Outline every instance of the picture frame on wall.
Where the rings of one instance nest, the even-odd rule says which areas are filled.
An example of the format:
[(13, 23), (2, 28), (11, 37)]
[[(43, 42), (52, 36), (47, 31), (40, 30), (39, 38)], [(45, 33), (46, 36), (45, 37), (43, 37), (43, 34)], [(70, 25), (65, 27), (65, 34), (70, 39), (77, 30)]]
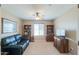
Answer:
[(17, 25), (15, 21), (10, 20), (6, 18), (2, 18), (2, 33), (10, 33), (17, 32)]

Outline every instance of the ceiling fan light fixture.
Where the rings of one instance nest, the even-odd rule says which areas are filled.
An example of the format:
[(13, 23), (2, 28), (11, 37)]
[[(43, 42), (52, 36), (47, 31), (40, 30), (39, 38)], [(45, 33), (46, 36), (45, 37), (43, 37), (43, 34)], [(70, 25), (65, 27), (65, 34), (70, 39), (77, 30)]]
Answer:
[(39, 18), (37, 15), (36, 20), (40, 20), (40, 16)]
[(36, 17), (35, 18), (36, 20), (40, 20), (41, 18), (38, 11), (37, 13), (36, 11)]

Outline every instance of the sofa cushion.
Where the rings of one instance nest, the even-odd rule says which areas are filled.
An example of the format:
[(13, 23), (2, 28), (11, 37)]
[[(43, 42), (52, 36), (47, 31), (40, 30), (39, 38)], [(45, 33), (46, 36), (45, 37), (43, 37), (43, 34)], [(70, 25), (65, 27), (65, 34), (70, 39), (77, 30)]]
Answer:
[(24, 40), (20, 42), (16, 45), (18, 45), (22, 46), (22, 47), (24, 50), (29, 42), (29, 40)]
[(17, 42), (20, 42), (21, 40), (21, 36), (22, 35), (19, 34), (15, 35), (15, 38)]
[(9, 45), (13, 43), (14, 42), (16, 42), (15, 44), (16, 44), (18, 43), (16, 41), (14, 36), (10, 36), (2, 39), (2, 43), (5, 47), (5, 45)]
[(17, 41), (13, 42), (8, 45), (16, 45), (17, 43)]

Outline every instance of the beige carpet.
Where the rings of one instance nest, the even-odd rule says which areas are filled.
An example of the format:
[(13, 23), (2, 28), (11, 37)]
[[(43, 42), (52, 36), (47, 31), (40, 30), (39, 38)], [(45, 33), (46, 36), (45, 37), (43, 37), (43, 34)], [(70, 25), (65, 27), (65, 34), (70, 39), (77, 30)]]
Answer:
[(24, 55), (61, 55), (61, 53), (59, 53), (59, 51), (53, 46), (53, 42), (46, 42), (45, 38), (43, 37), (36, 37), (35, 40), (35, 42), (31, 42), (27, 49), (25, 50)]

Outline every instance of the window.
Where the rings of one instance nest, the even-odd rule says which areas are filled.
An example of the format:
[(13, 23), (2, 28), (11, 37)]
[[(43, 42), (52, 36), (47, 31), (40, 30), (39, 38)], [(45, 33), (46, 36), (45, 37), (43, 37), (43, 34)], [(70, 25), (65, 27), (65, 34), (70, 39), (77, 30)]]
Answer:
[(2, 29), (2, 33), (15, 32), (16, 32), (16, 22), (9, 20), (5, 18), (2, 18), (2, 26), (3, 24)]
[(34, 36), (43, 36), (44, 34), (44, 24), (34, 24)]

